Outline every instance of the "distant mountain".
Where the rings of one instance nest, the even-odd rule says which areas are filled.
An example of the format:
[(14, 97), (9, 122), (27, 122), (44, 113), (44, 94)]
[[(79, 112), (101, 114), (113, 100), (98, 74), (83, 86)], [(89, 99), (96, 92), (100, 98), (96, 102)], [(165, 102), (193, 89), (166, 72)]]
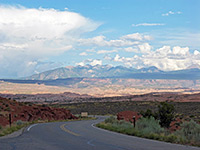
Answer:
[(163, 71), (159, 70), (157, 67), (153, 66), (151, 66), (151, 67), (139, 69), (138, 71), (141, 73), (163, 73)]
[(52, 70), (47, 71), (24, 78), (27, 80), (53, 80), (57, 79), (76, 78), (125, 78), (146, 79), (174, 79), (195, 80), (200, 79), (200, 69), (196, 68), (192, 68), (184, 70), (172, 71), (163, 71), (153, 66), (146, 68), (139, 69), (129, 68), (123, 66), (119, 66), (113, 67), (109, 65), (97, 65), (95, 66), (88, 65), (84, 66), (74, 66), (76, 67), (71, 66), (59, 68)]
[(186, 69), (197, 69), (195, 68), (200, 69), (200, 65), (196, 64), (194, 64), (190, 66)]
[(128, 68), (121, 66), (113, 67), (109, 65), (97, 65), (95, 66), (87, 65), (85, 66), (74, 66), (76, 67), (71, 66), (59, 68), (52, 70), (46, 71), (39, 74), (35, 74), (29, 77), (24, 78), (26, 79), (33, 80), (41, 80), (58, 79), (71, 78), (75, 78), (80, 77), (78, 78), (85, 77), (112, 77), (121, 76), (125, 74), (134, 72), (137, 70), (132, 68)]

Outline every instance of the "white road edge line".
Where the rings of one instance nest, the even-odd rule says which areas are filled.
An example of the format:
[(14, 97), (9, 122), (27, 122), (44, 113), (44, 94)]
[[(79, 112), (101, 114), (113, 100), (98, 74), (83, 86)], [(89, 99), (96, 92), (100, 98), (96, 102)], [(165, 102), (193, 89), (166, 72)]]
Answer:
[(30, 126), (27, 128), (27, 131), (30, 131), (31, 128), (39, 124), (34, 124)]
[(94, 141), (93, 140), (90, 140), (86, 143), (91, 146), (96, 146), (90, 142)]
[(92, 127), (99, 130), (109, 133), (117, 135), (119, 135), (127, 137), (127, 136), (132, 138), (133, 137), (134, 139), (134, 136), (126, 135), (121, 133), (113, 132), (115, 131), (110, 131), (105, 129), (99, 128), (94, 125), (97, 123), (95, 123), (91, 124)]

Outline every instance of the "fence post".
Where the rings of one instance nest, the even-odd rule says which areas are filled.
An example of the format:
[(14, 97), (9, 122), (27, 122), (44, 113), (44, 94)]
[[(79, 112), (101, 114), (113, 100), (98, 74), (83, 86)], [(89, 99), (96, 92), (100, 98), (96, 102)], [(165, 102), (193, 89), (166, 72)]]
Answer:
[(11, 128), (12, 119), (11, 121), (12, 117), (11, 119), (11, 113), (9, 113), (9, 123)]
[(135, 116), (133, 116), (133, 123), (135, 129)]

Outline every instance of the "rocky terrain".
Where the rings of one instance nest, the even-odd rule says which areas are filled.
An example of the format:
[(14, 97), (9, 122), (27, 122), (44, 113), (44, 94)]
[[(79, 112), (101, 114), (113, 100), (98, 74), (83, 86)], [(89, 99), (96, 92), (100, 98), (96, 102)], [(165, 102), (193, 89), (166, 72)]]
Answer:
[(44, 104), (45, 103), (49, 104), (54, 103), (61, 103), (66, 102), (70, 103), (77, 102), (81, 102), (88, 101), (86, 100), (91, 98), (93, 97), (86, 94), (82, 95), (74, 93), (66, 92), (65, 93), (55, 94), (23, 94), (0, 94), (1, 97), (8, 98), (14, 100), (16, 100), (20, 102), (27, 102), (40, 103)]
[(0, 94), (1, 97), (7, 98), (19, 101), (20, 102), (30, 102), (42, 104), (62, 104), (75, 103), (94, 102), (108, 102), (127, 101), (149, 101), (160, 102), (164, 101), (183, 102), (200, 102), (200, 93), (192, 94), (171, 93), (152, 93), (137, 95), (120, 96), (108, 97), (95, 97), (87, 95), (82, 95), (73, 93), (65, 92), (67, 93), (55, 94)]
[(168, 92), (191, 93), (196, 93), (200, 92), (200, 80), (175, 80), (153, 79), (134, 79), (112, 78), (72, 78), (68, 79), (46, 80), (43, 81), (27, 80), (12, 80), (0, 81), (0, 93), (5, 94), (58, 94), (67, 92), (76, 93), (82, 95), (86, 94), (97, 97), (105, 97), (133, 95), (137, 95), (142, 94), (156, 92)]
[(11, 117), (12, 123), (18, 121), (18, 120), (25, 121), (44, 120), (50, 120), (48, 121), (58, 120), (74, 119), (78, 118), (71, 114), (69, 110), (62, 108), (56, 108), (48, 107), (44, 105), (37, 105), (29, 103), (23, 103), (8, 99), (0, 97), (0, 124), (1, 126), (5, 126), (9, 124), (9, 114), (11, 114), (12, 118)]

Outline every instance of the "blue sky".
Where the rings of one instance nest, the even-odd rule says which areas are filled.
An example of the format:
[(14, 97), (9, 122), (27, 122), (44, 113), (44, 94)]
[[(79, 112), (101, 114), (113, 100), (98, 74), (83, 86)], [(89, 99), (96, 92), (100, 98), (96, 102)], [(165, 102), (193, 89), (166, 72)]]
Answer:
[(185, 69), (193, 65), (200, 65), (200, 10), (198, 7), (200, 4), (200, 0), (104, 0), (28, 0), (0, 0), (0, 78), (16, 78), (29, 75), (58, 67), (90, 64), (91, 65), (123, 65), (129, 67), (140, 68), (144, 67), (155, 66), (162, 70), (176, 70)]

